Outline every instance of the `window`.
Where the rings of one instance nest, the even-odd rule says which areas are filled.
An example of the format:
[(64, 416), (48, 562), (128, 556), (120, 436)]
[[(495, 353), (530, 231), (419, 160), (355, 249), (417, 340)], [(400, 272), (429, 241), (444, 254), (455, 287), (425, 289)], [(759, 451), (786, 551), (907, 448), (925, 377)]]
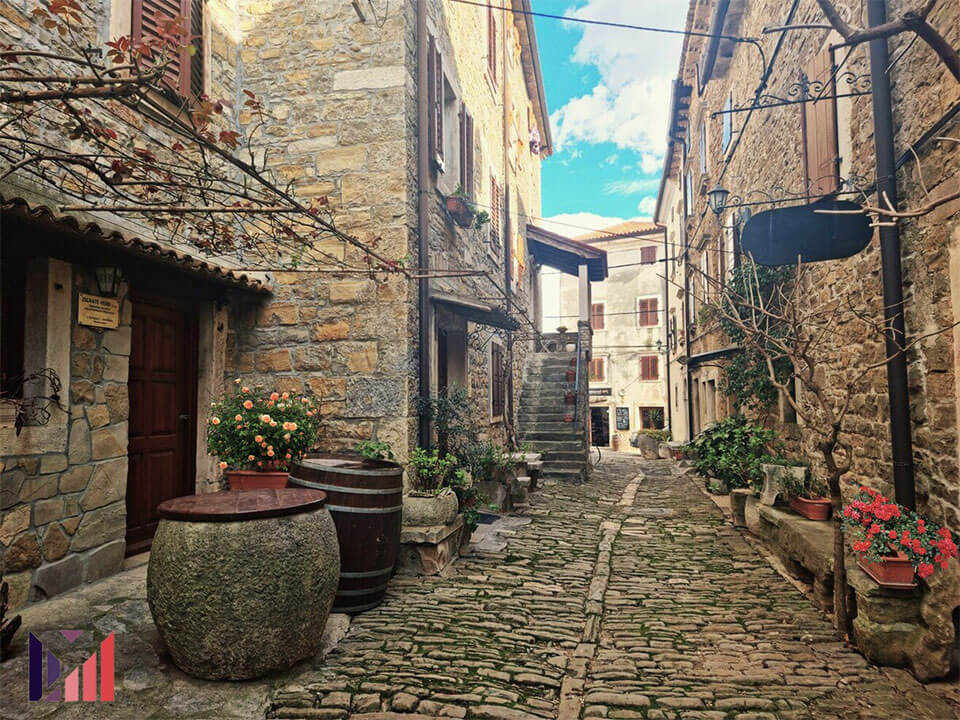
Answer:
[(692, 182), (692, 172), (688, 171), (685, 176), (683, 189), (684, 197), (684, 218), (688, 217), (691, 213), (693, 209), (692, 204), (693, 195), (692, 190), (693, 185)]
[(732, 91), (728, 97), (723, 109), (722, 120), (722, 141), (723, 151), (726, 152), (732, 140), (732, 122), (733, 96)]
[(602, 382), (606, 382), (606, 358), (595, 358), (589, 361), (589, 378), (591, 381)]
[(459, 114), (459, 160), (460, 164), (459, 183), (460, 187), (466, 196), (471, 199), (475, 198), (474, 181), (474, 151), (475, 147), (474, 132), (474, 120), (467, 111), (465, 105), (461, 104)]
[(664, 429), (664, 412), (662, 407), (639, 407), (640, 423), (642, 429), (660, 430)]
[(491, 192), (490, 203), (490, 248), (494, 256), (499, 259), (502, 253), (501, 227), (502, 229), (501, 207), (502, 201), (501, 197), (502, 193), (498, 183), (495, 177), (491, 176), (490, 181)]
[(430, 155), (436, 166), (442, 170), (443, 166), (444, 98), (444, 81), (442, 57), (435, 38), (431, 36), (428, 42), (428, 104), (430, 111)]
[(491, 416), (494, 418), (502, 417), (504, 413), (505, 395), (505, 370), (504, 355), (502, 346), (495, 342), (491, 342), (491, 380), (490, 384), (491, 400)]
[(594, 330), (601, 330), (605, 328), (605, 303), (595, 303), (591, 305), (591, 325)]
[(640, 380), (645, 381), (653, 381), (659, 379), (659, 356), (651, 355), (653, 356), (642, 356), (640, 359)]
[(637, 303), (637, 323), (638, 327), (642, 327), (655, 326), (659, 324), (658, 298), (638, 298)]
[(164, 81), (181, 97), (198, 97), (204, 93), (203, 0), (133, 0), (132, 11), (132, 29), (133, 41), (137, 43), (152, 37), (158, 37), (161, 22), (179, 15), (185, 19), (195, 52), (191, 55), (187, 47), (182, 49), (178, 57), (172, 60), (164, 77)]
[(806, 69), (806, 78), (816, 86), (823, 85), (822, 93), (818, 92), (814, 96), (824, 95), (816, 102), (808, 102), (803, 105), (803, 132), (806, 144), (804, 153), (806, 182), (811, 194), (819, 196), (830, 194), (839, 191), (839, 150), (837, 120), (836, 90), (833, 69), (832, 52), (827, 48), (814, 57)]
[(708, 146), (707, 137), (707, 125), (705, 121), (703, 121), (700, 126), (700, 170), (702, 174), (706, 174), (708, 169), (708, 161), (707, 150)]
[(678, 345), (677, 328), (677, 320), (675, 312), (671, 312), (671, 317), (669, 323), (669, 342), (671, 349), (676, 353)]
[(494, 7), (492, 3), (488, 1), (487, 18), (487, 40), (488, 38), (487, 66), (490, 78), (496, 85), (497, 77), (497, 31)]
[(0, 300), (0, 392), (11, 394), (17, 392), (24, 370), (24, 349), (26, 306), (26, 262), (22, 256), (12, 256), (10, 252), (11, 242), (5, 242), (2, 246), (0, 289), (2, 296)]
[(640, 258), (641, 264), (654, 264), (656, 261), (657, 250), (656, 246), (645, 246), (640, 249)]

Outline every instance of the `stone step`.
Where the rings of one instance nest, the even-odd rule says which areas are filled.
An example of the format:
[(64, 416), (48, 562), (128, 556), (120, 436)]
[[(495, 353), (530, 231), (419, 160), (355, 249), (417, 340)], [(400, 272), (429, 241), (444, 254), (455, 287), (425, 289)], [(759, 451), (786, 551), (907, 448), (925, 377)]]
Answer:
[(567, 414), (565, 411), (553, 409), (545, 409), (534, 412), (525, 412), (521, 410), (519, 416), (519, 423), (522, 425), (534, 425), (547, 422), (552, 423), (558, 423), (563, 422)]
[[(577, 442), (582, 440), (580, 433), (573, 429), (562, 432), (554, 429), (548, 429), (532, 428), (526, 430), (521, 433), (522, 440), (538, 441), (539, 440), (554, 441)], [(566, 427), (573, 427), (570, 424)]]
[[(528, 442), (538, 453), (542, 454), (549, 451), (578, 451), (582, 453), (585, 449), (583, 440), (579, 438), (574, 439), (562, 440), (529, 440)], [(521, 438), (526, 439), (521, 431)]]

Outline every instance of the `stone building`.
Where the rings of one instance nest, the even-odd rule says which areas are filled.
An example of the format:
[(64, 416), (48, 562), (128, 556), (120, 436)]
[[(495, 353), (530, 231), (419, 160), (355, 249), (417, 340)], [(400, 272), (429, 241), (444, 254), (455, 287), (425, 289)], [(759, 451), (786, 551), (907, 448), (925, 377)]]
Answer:
[[(684, 288), (683, 305), (670, 320), (674, 378), (671, 402), (686, 403), (691, 436), (734, 410), (723, 386), (724, 359), (737, 351), (721, 333), (704, 324), (699, 308), (722, 284), (740, 258), (739, 236), (749, 212), (804, 202), (805, 193), (817, 197), (867, 188), (876, 177), (868, 46), (830, 49), (842, 39), (836, 32), (815, 28), (763, 35), (763, 28), (788, 25), (824, 25), (825, 18), (814, 0), (793, 0), (789, 3), (692, 1), (687, 28), (724, 37), (686, 37), (674, 90), (664, 177), (656, 219), (667, 226), (668, 243), (678, 244), (678, 261), (670, 267), (671, 288)], [(907, 33), (890, 38), (892, 100), (901, 207), (915, 207), (958, 187), (957, 145), (932, 141), (930, 133), (957, 137), (960, 86), (927, 45)], [(955, 329), (922, 339), (907, 355), (917, 506), (922, 513), (953, 530), (960, 530), (960, 483), (957, 430), (960, 395), (956, 366), (960, 353), (960, 337)], [(907, 338), (953, 326), (960, 308), (960, 204), (954, 200), (926, 215), (900, 222)], [(893, 497), (893, 470), (886, 375), (881, 367), (869, 375), (863, 391), (856, 394), (846, 431), (856, 453), (845, 495), (862, 482)], [(887, 637), (877, 644), (890, 648), (878, 661), (911, 666), (920, 677), (942, 676), (949, 661), (960, 595), (942, 590), (955, 580), (943, 579), (938, 590), (925, 589), (923, 618), (905, 643)], [(880, 246), (875, 235), (867, 249), (849, 258), (814, 264), (814, 285), (820, 291), (805, 300), (845, 296), (869, 298), (861, 310), (882, 318)], [(828, 381), (884, 355), (880, 338), (836, 334), (825, 372)], [(782, 400), (770, 419), (817, 475), (824, 473), (810, 434), (787, 409)], [(954, 48), (960, 45), (960, 16), (956, 3), (938, 3), (929, 18)], [(866, 3), (836, 2), (843, 16), (859, 26), (867, 26)], [(708, 207), (708, 192), (719, 185), (732, 194), (718, 214)], [(797, 103), (804, 79), (821, 96), (817, 103)], [(913, 4), (896, 0), (885, 3), (889, 18), (901, 17)], [(732, 37), (764, 38), (765, 68), (756, 47)], [(856, 626), (863, 642), (871, 642), (864, 615)]]
[[(590, 368), (590, 390), (591, 436), (593, 445), (629, 449), (632, 435), (641, 430), (666, 429), (670, 424), (670, 410), (666, 398), (666, 369), (664, 351), (666, 336), (663, 269), (667, 254), (661, 229), (652, 223), (626, 222), (575, 239), (606, 251), (609, 273), (604, 281), (592, 284), (590, 321), (593, 332)], [(577, 281), (568, 275), (543, 272), (544, 297), (557, 297), (557, 306), (549, 309), (544, 301), (544, 326), (572, 325), (578, 317), (579, 291)]]
[[(535, 274), (524, 243), (525, 218), (540, 213), (540, 164), (551, 144), (534, 28), (524, 17), (498, 9), (427, 0), (420, 3), (372, 3), (365, 13), (340, 0), (193, 0), (191, 26), (201, 31), (200, 52), (181, 70), (190, 93), (233, 99), (249, 88), (263, 101), (267, 122), (255, 149), (303, 201), (326, 197), (338, 226), (419, 274), (448, 275), (420, 283), (397, 274), (345, 275), (245, 265), (243, 258), (199, 258), (194, 249), (163, 240), (141, 221), (100, 212), (61, 213), (61, 189), (16, 173), (2, 182), (3, 360), (4, 390), (12, 389), (18, 376), (49, 367), (62, 385), (48, 421), (15, 430), (11, 412), (0, 417), (0, 569), (11, 587), (13, 606), (50, 596), (117, 571), (126, 556), (148, 548), (157, 519), (153, 508), (165, 498), (222, 487), (218, 463), (206, 454), (206, 408), (239, 378), (252, 385), (311, 393), (322, 402), (321, 451), (344, 450), (369, 437), (389, 442), (402, 460), (419, 441), (417, 397), (454, 384), (465, 385), (488, 436), (508, 442), (526, 353), (531, 344)], [(111, 0), (83, 5), (94, 46), (133, 31), (149, 1)], [(0, 37), (4, 43), (44, 49), (55, 42), (32, 18), (30, 1), (0, 2)], [(78, 313), (82, 295), (108, 295), (97, 283), (99, 268), (119, 269), (116, 328), (85, 325)], [(448, 197), (459, 193), (490, 219), (460, 227), (446, 208)], [(326, 239), (314, 249), (362, 267), (363, 250)], [(256, 119), (239, 107), (234, 122), (247, 129)]]

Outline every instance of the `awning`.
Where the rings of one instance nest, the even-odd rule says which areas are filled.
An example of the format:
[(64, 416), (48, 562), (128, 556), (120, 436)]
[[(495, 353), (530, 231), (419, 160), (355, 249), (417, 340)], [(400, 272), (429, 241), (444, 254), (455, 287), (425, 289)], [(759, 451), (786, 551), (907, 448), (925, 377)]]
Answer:
[(106, 231), (94, 222), (83, 223), (72, 215), (57, 213), (47, 205), (33, 204), (21, 197), (6, 197), (0, 193), (0, 211), (26, 219), (46, 224), (57, 230), (78, 235), (100, 246), (167, 265), (176, 270), (200, 277), (216, 285), (223, 285), (258, 293), (268, 293), (272, 289), (260, 280), (247, 274), (202, 259), (153, 241), (146, 241), (136, 237), (131, 237), (117, 231)]
[(570, 275), (579, 276), (579, 265), (587, 265), (589, 281), (601, 282), (608, 277), (607, 255), (605, 251), (585, 243), (568, 238), (532, 225), (527, 225), (527, 239), (528, 249), (538, 263), (554, 268)]
[(743, 350), (741, 346), (731, 346), (728, 347), (693, 355), (686, 359), (686, 364), (690, 369), (708, 361), (727, 357)]
[(430, 297), (431, 302), (439, 306), (444, 307), (456, 314), (472, 322), (511, 331), (520, 330), (520, 323), (501, 310), (465, 297), (442, 293), (432, 293)]

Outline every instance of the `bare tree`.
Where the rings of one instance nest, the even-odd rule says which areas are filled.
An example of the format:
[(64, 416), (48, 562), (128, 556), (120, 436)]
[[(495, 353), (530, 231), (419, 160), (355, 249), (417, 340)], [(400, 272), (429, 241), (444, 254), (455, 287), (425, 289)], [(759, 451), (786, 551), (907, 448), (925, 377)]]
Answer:
[[(714, 289), (703, 298), (705, 316), (731, 335), (736, 335), (743, 349), (754, 353), (767, 373), (769, 380), (794, 410), (808, 432), (814, 436), (816, 447), (823, 461), (833, 510), (834, 542), (834, 578), (833, 595), (835, 622), (840, 631), (849, 632), (843, 525), (841, 479), (852, 469), (855, 448), (848, 438), (846, 426), (854, 399), (869, 375), (924, 340), (951, 329), (945, 328), (921, 335), (899, 348), (893, 356), (885, 356), (882, 341), (890, 327), (873, 319), (864, 296), (850, 293), (819, 300), (810, 266), (798, 263), (795, 269), (773, 282), (764, 282), (756, 264), (747, 260), (738, 271), (738, 281), (721, 287), (717, 281), (705, 276), (704, 282)], [(877, 338), (875, 355), (857, 367), (845, 366), (840, 373), (827, 373), (841, 362), (842, 338)], [(782, 369), (785, 363), (789, 368), (785, 375)]]

